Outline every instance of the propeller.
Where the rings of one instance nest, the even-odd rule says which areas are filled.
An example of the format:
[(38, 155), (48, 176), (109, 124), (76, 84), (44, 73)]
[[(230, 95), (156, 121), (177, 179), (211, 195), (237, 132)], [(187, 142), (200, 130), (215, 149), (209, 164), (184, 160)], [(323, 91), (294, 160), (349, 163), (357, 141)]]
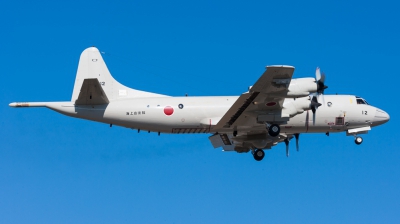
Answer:
[[(289, 140), (287, 137), (284, 141), (286, 146), (286, 156), (289, 157)], [(296, 139), (296, 150), (299, 151), (299, 133), (295, 133), (294, 135)]]
[(299, 133), (298, 133), (294, 134), (294, 135), (296, 139), (296, 150), (299, 151)]
[(323, 104), (319, 103), (317, 97), (314, 95), (312, 98), (311, 102), (311, 106), (310, 106), (313, 113), (313, 125), (315, 125), (315, 121), (316, 113), (317, 108)]
[(322, 101), (324, 104), (324, 96), (323, 98), (324, 90), (329, 87), (325, 85), (325, 81), (326, 77), (324, 73), (321, 74), (320, 68), (318, 67), (317, 66), (315, 75), (316, 77), (316, 81), (315, 81), (317, 85), (317, 89), (318, 97), (321, 96), (322, 96)]
[(313, 125), (315, 125), (315, 121), (316, 113), (317, 108), (322, 105), (319, 101), (320, 97), (322, 98), (323, 105), (324, 103), (325, 105), (324, 95), (323, 97), (324, 91), (325, 89), (329, 87), (325, 85), (325, 81), (326, 77), (324, 73), (321, 74), (320, 68), (318, 67), (317, 66), (315, 74), (315, 78), (317, 86), (317, 98), (314, 94), (311, 101), (311, 109), (313, 113)]
[(284, 141), (286, 146), (286, 156), (289, 157), (289, 141), (287, 137)]

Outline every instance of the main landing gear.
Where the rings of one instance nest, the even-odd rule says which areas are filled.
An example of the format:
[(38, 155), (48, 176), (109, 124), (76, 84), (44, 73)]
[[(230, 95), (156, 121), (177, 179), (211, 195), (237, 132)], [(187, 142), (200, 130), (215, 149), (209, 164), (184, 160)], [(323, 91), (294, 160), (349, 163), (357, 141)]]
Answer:
[(271, 137), (275, 137), (279, 135), (280, 131), (280, 126), (276, 124), (271, 124), (273, 125), (267, 125), (268, 132)]
[(265, 154), (265, 152), (261, 149), (257, 149), (253, 152), (253, 156), (256, 161), (260, 161), (264, 158)]
[(358, 146), (359, 145), (363, 142), (363, 138), (358, 136), (355, 136), (355, 142)]

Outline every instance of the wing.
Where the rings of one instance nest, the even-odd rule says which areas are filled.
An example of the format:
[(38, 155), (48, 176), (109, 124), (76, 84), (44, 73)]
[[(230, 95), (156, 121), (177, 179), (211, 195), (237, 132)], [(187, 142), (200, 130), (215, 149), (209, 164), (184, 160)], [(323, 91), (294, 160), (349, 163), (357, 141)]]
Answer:
[(97, 105), (110, 103), (106, 95), (97, 78), (93, 78), (95, 79), (84, 79), (79, 95), (76, 101), (75, 100), (75, 105)]
[(258, 120), (262, 120), (264, 122), (274, 122), (278, 123), (288, 121), (287, 117), (279, 116), (285, 98), (287, 94), (289, 85), (295, 68), (291, 66), (285, 66), (267, 66), (266, 70), (254, 85), (250, 88), (248, 92), (242, 94), (216, 125), (213, 128), (214, 131), (228, 130), (235, 129), (238, 127), (252, 127), (258, 125)]

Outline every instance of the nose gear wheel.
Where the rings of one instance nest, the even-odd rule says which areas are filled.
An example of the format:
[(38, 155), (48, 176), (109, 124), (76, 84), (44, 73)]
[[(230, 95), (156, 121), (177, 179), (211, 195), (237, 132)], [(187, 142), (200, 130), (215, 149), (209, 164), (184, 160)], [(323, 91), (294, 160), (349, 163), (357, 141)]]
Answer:
[(356, 136), (355, 139), (355, 143), (358, 145), (360, 145), (363, 141), (362, 137)]

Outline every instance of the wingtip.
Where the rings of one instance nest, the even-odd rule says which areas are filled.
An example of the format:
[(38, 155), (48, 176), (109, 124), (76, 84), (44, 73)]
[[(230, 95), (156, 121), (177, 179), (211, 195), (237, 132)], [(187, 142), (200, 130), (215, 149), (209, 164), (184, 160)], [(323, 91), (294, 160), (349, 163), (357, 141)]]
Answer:
[(294, 68), (294, 66), (288, 65), (269, 65), (265, 67), (267, 68), (271, 67), (270, 68), (276, 67), (281, 68), (281, 67), (288, 68)]
[(31, 105), (29, 103), (25, 102), (12, 102), (14, 103), (10, 103), (9, 106), (12, 107), (28, 107)]
[(46, 103), (44, 102), (14, 102), (9, 104), (10, 107), (46, 107)]

